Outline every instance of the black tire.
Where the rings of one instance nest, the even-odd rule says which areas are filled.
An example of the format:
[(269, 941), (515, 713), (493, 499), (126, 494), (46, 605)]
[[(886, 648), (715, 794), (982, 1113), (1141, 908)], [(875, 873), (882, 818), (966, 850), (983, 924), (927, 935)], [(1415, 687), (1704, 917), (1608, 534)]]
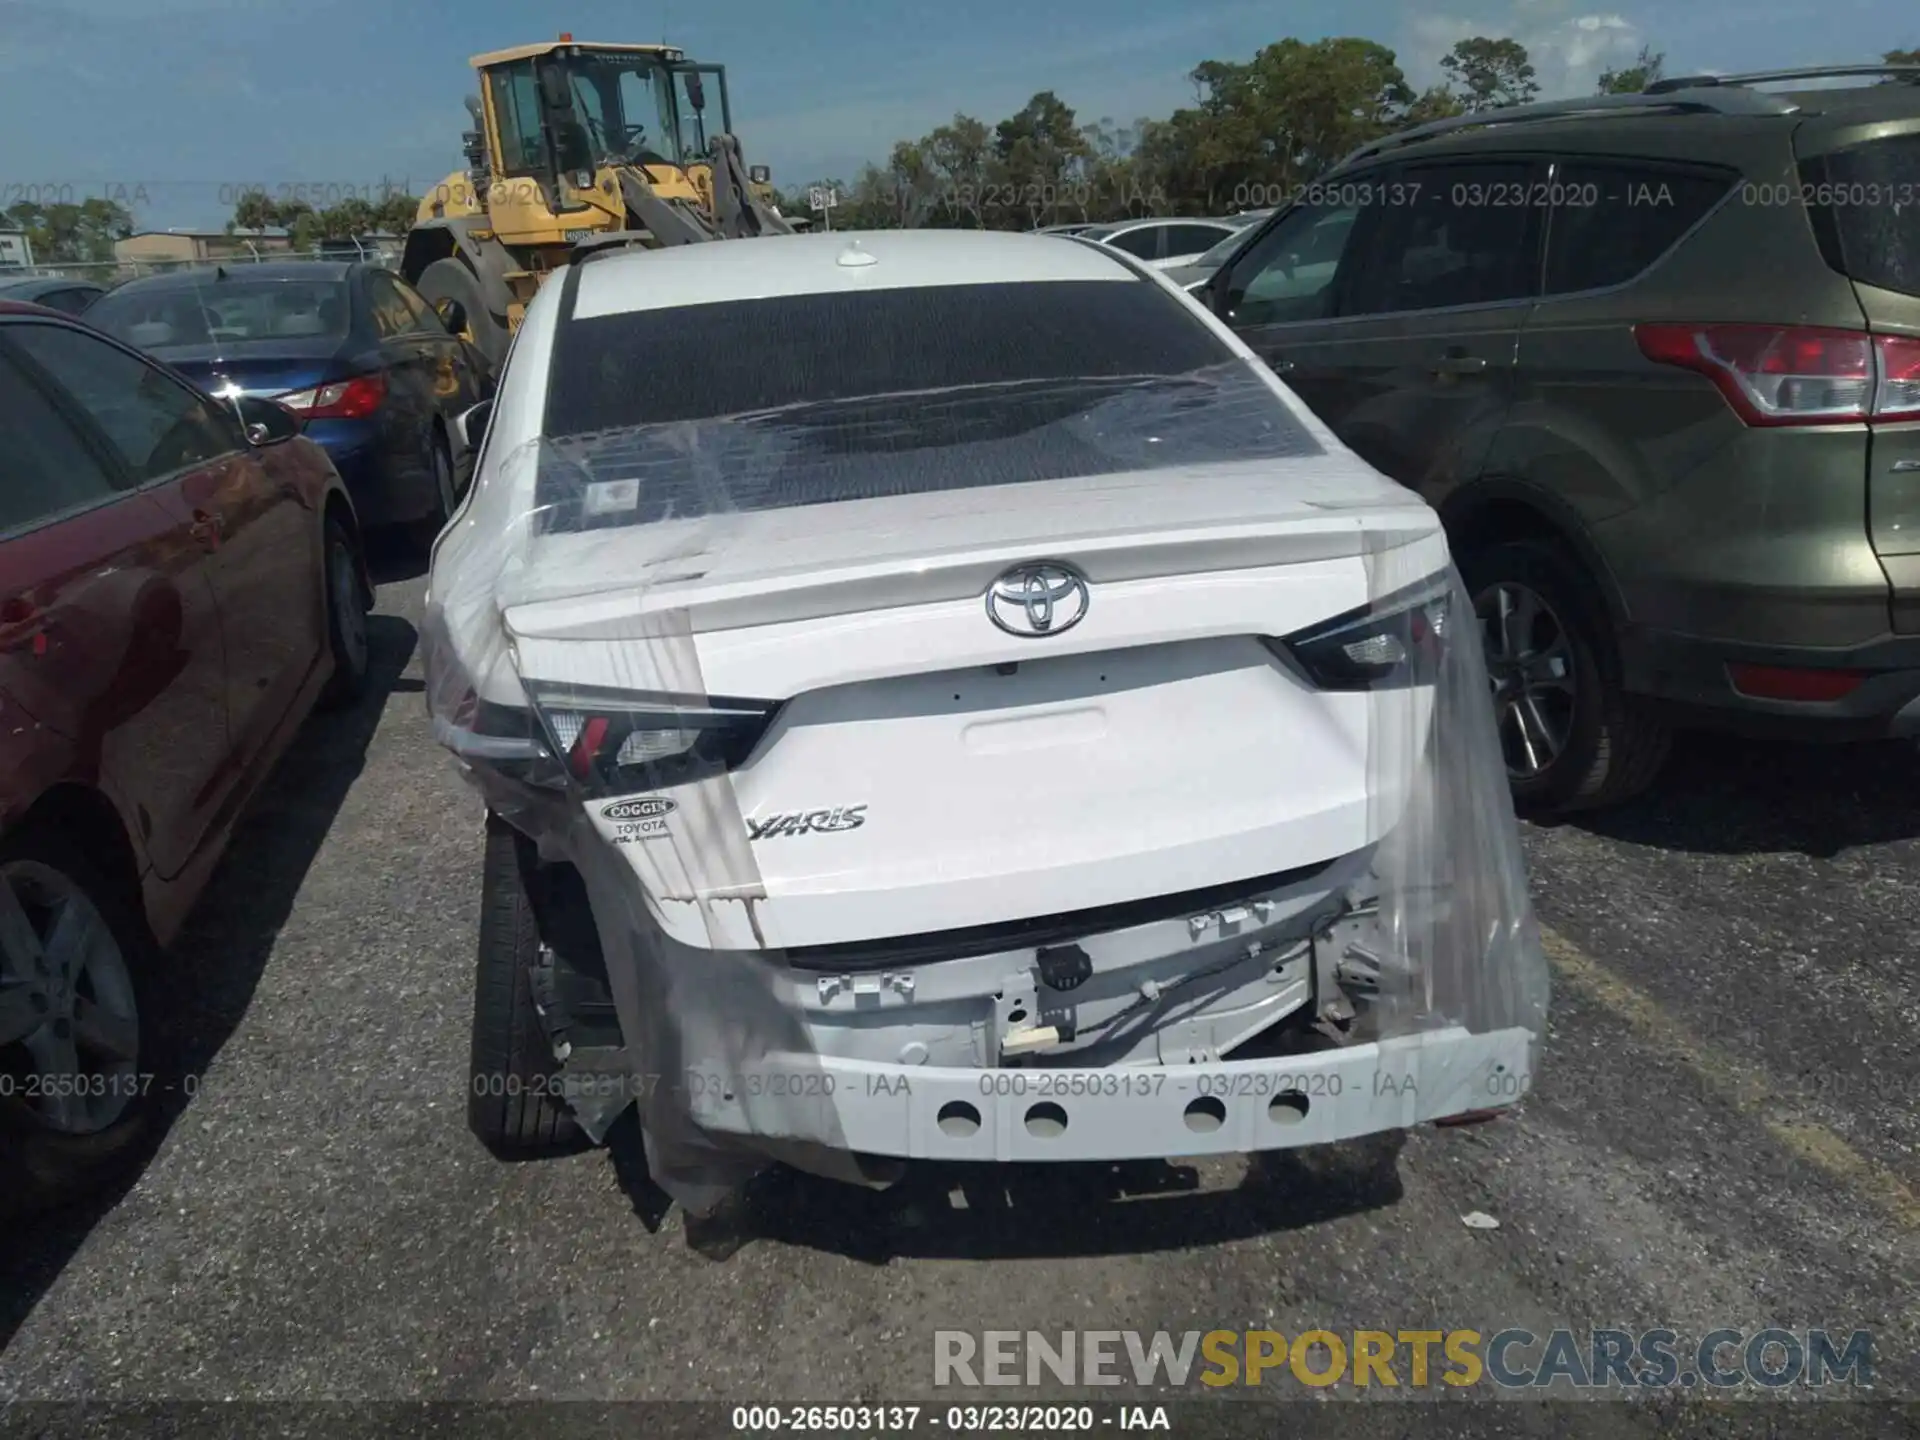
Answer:
[(466, 312), (467, 324), (464, 335), (486, 358), (489, 364), (497, 368), (504, 357), (508, 336), (504, 314), (495, 314), (486, 302), (480, 280), (467, 265), (458, 259), (447, 258), (431, 262), (422, 272), (415, 288), (432, 306), (443, 300), (456, 300)]
[(583, 1133), (557, 1094), (557, 1069), (544, 1021), (535, 1007), (529, 974), (540, 942), (526, 874), (535, 862), (531, 844), (495, 815), (487, 816), (482, 900), (471, 1045), (468, 1127), (494, 1155), (502, 1159), (523, 1160), (570, 1152), (584, 1146)]
[(429, 551), (457, 507), (459, 483), (446, 433), (436, 426), (431, 436), (429, 462), (434, 477), (435, 493), (432, 510), (412, 527), (415, 541), (423, 551)]
[(138, 1053), (123, 1091), (129, 1101), (111, 1124), (87, 1134), (65, 1133), (50, 1127), (23, 1093), (22, 1068), (31, 1062), (23, 1044), (0, 1048), (0, 1073), (14, 1076), (0, 1100), (0, 1218), (19, 1218), (82, 1200), (115, 1182), (139, 1155), (172, 1075), (168, 1062), (156, 978), (157, 956), (134, 885), (110, 883), (78, 840), (55, 824), (30, 824), (0, 841), (0, 867), (27, 860), (60, 873), (92, 904), (118, 947), (134, 1000)]
[(1466, 554), (1459, 567), (1467, 590), (1479, 611), (1502, 586), (1519, 586), (1539, 598), (1565, 636), (1571, 664), (1572, 698), (1564, 745), (1550, 761), (1528, 774), (1516, 769), (1511, 749), (1512, 725), (1502, 718), (1502, 751), (1509, 751), (1509, 777), (1516, 809), (1562, 814), (1617, 805), (1645, 791), (1655, 780), (1670, 748), (1670, 731), (1621, 688), (1613, 638), (1603, 601), (1579, 562), (1561, 546), (1540, 539), (1499, 543)]
[(371, 596), (366, 593), (360, 552), (345, 522), (333, 515), (326, 519), (323, 564), (328, 635), (334, 669), (320, 700), (321, 708), (338, 709), (355, 703), (365, 691), (370, 665), (370, 649), (366, 634), (365, 616), (371, 608)]

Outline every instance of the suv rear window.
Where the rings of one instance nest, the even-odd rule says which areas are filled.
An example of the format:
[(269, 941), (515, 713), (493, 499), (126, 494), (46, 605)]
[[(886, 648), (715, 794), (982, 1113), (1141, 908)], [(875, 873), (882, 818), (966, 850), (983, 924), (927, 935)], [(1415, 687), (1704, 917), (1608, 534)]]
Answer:
[(554, 346), (536, 498), (546, 532), (622, 526), (732, 510), (762, 510), (874, 497), (1321, 453), (1310, 430), (1251, 367), (1157, 284), (1128, 280), (931, 287), (784, 297), (634, 312), (562, 322)]
[(1920, 297), (1920, 134), (1874, 140), (1842, 150), (1802, 167), (1815, 226), (1829, 264), (1856, 282)]
[(1564, 162), (1555, 170), (1547, 257), (1546, 294), (1562, 294), (1617, 285), (1633, 279), (1662, 257), (1729, 192), (1737, 176), (1728, 172), (1711, 172), (1643, 162), (1575, 159)]

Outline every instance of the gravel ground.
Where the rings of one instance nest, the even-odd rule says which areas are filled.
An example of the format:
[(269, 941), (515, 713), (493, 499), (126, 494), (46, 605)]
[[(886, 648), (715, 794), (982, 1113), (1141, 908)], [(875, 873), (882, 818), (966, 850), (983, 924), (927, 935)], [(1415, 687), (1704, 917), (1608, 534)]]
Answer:
[[(778, 1173), (757, 1182), (733, 1245), (696, 1245), (626, 1146), (517, 1167), (492, 1161), (463, 1128), (465, 1065), (481, 839), (479, 807), (430, 740), (419, 689), (419, 579), (384, 585), (373, 631), (379, 685), (357, 712), (315, 721), (260, 800), (178, 950), (194, 1096), (172, 1096), (166, 1129), (134, 1182), (85, 1212), (0, 1237), (0, 1401), (337, 1401), (1022, 1399), (1032, 1393), (932, 1390), (935, 1329), (1480, 1329), (1810, 1329), (1874, 1331), (1874, 1403), (1705, 1405), (1696, 1389), (1591, 1403), (1422, 1404), (1409, 1410), (1302, 1404), (1232, 1412), (1268, 1434), (1340, 1425), (1356, 1434), (1765, 1434), (1787, 1417), (1827, 1436), (1907, 1434), (1918, 1414), (1885, 1403), (1920, 1399), (1920, 1129), (1914, 1035), (1920, 1028), (1920, 759), (1910, 750), (1810, 751), (1709, 740), (1684, 742), (1655, 796), (1583, 824), (1527, 829), (1526, 845), (1558, 982), (1545, 1075), (1517, 1118), (1372, 1145), (1258, 1159), (1004, 1176), (927, 1167), (884, 1194)], [(304, 1412), (285, 1405), (227, 1412), (227, 1425), (282, 1433)], [(725, 1430), (724, 1412), (687, 1412), (676, 1424)], [(669, 1433), (665, 1411), (641, 1428), (612, 1416), (619, 1433)], [(449, 1433), (480, 1433), (491, 1411), (477, 1411)], [(30, 1427), (60, 1413), (19, 1404)]]

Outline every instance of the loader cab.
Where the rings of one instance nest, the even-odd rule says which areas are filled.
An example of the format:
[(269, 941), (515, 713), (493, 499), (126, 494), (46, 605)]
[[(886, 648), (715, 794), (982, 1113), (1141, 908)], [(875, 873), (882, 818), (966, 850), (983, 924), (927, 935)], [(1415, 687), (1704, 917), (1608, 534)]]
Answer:
[(599, 46), (557, 43), (478, 58), (498, 177), (533, 181), (557, 210), (569, 208), (570, 192), (592, 189), (598, 171), (625, 166), (643, 166), (656, 187), (686, 183), (686, 170), (707, 160), (714, 138), (732, 128), (724, 66), (692, 63), (679, 50), (657, 46)]

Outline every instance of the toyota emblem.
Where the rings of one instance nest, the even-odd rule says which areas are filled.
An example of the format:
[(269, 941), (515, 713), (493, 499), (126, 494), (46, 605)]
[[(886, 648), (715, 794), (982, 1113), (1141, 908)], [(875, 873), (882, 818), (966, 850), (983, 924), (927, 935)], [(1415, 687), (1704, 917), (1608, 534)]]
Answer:
[(1017, 566), (997, 576), (986, 592), (986, 610), (993, 623), (1006, 633), (1031, 638), (1057, 635), (1079, 623), (1089, 609), (1090, 597), (1086, 580), (1075, 570), (1058, 562)]

